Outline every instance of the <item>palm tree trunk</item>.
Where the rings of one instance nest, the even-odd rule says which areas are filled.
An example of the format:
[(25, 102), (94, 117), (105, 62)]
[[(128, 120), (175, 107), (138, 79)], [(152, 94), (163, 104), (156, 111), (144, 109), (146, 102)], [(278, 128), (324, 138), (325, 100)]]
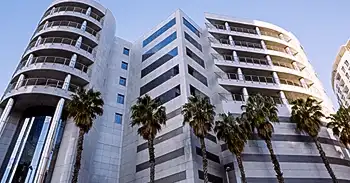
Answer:
[(153, 139), (149, 139), (148, 142), (149, 155), (150, 171), (150, 183), (154, 183), (155, 179), (155, 159), (154, 144)]
[(204, 183), (208, 183), (209, 182), (208, 179), (208, 172), (207, 168), (208, 166), (208, 162), (206, 154), (206, 149), (205, 142), (204, 138), (200, 138), (200, 142), (202, 154), (203, 167), (204, 179)]
[(242, 183), (247, 183), (246, 176), (245, 177), (245, 172), (243, 164), (241, 157), (241, 154), (237, 154), (236, 157), (238, 163), (239, 171), (240, 169)]
[(283, 173), (282, 173), (279, 162), (276, 155), (275, 155), (272, 145), (271, 140), (265, 140), (265, 142), (270, 153), (270, 155), (272, 162), (274, 166), (274, 169), (276, 173), (276, 177), (277, 177), (279, 183), (284, 183)]
[(79, 172), (81, 165), (81, 157), (83, 149), (83, 145), (84, 137), (85, 132), (83, 130), (79, 129), (79, 133), (77, 145), (76, 155), (75, 159), (75, 163), (73, 172), (72, 183), (76, 183), (78, 182), (78, 178)]
[(334, 173), (326, 156), (325, 152), (324, 152), (322, 147), (316, 136), (315, 138), (313, 138), (314, 141), (321, 157), (330, 176), (331, 176), (333, 183), (338, 183), (337, 179)]

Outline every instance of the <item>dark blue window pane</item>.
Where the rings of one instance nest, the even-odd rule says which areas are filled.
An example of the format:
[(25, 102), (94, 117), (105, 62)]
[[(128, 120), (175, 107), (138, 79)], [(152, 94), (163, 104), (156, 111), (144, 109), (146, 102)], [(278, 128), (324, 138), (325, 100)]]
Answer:
[(122, 69), (127, 70), (128, 68), (128, 63), (124, 62), (122, 62), (121, 67)]
[(205, 65), (203, 60), (188, 48), (186, 46), (186, 52), (187, 56), (188, 56), (204, 68), (205, 68)]
[(185, 39), (188, 41), (199, 50), (202, 52), (202, 48), (201, 44), (200, 44), (188, 34), (185, 32), (184, 31), (185, 35)]
[(123, 50), (123, 54), (130, 56), (129, 55), (130, 50), (128, 48), (124, 48)]
[(126, 86), (126, 78), (120, 77), (119, 84), (123, 86)]
[(174, 18), (158, 30), (155, 32), (150, 36), (143, 41), (143, 47), (145, 47), (147, 45), (162, 34), (169, 29), (174, 25), (176, 24), (176, 19)]
[(183, 17), (183, 22), (186, 27), (188, 28), (199, 37), (200, 37), (200, 32), (189, 22), (184, 18)]
[(116, 113), (115, 114), (115, 123), (120, 124), (122, 124), (122, 114)]
[(141, 78), (142, 78), (148, 74), (162, 65), (173, 58), (178, 55), (178, 49), (177, 47), (175, 48), (157, 60), (155, 61), (151, 64), (141, 71)]
[(124, 95), (118, 94), (117, 99), (117, 103), (122, 104), (124, 104)]
[(171, 89), (166, 92), (155, 98), (155, 100), (159, 101), (159, 105), (162, 105), (177, 97), (181, 95), (180, 85), (177, 86)]
[(175, 31), (174, 33), (169, 36), (156, 45), (148, 51), (142, 55), (142, 61), (144, 61), (153, 55), (158, 51), (165, 47), (166, 46), (177, 38), (177, 35)]
[(207, 78), (204, 76), (199, 72), (193, 68), (189, 65), (188, 66), (188, 73), (191, 75), (199, 81), (205, 85), (208, 86), (207, 82)]

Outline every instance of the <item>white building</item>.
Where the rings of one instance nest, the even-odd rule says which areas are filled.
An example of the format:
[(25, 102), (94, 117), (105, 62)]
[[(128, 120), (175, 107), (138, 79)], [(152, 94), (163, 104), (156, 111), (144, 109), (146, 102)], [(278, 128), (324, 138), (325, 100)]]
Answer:
[[(115, 36), (116, 27), (115, 19), (109, 10), (92, 0), (55, 0), (47, 10), (40, 22), (1, 100), (2, 113), (0, 119), (0, 172), (2, 183), (21, 180), (32, 183), (41, 180), (55, 183), (70, 182), (74, 158), (77, 130), (73, 121), (67, 119), (63, 106), (65, 101), (70, 99), (73, 89), (77, 87), (92, 87), (101, 92), (105, 102), (104, 115), (96, 120), (93, 127), (85, 137), (82, 165), (79, 181), (83, 183), (95, 183), (99, 182), (114, 183), (144, 183), (149, 181), (148, 156), (147, 145), (143, 139), (137, 135), (137, 128), (130, 128), (130, 108), (139, 96), (147, 93), (154, 98), (159, 98), (167, 110), (167, 124), (160, 133), (155, 142), (156, 160), (156, 183), (176, 182), (197, 183), (203, 178), (201, 154), (198, 141), (188, 126), (182, 126), (181, 107), (190, 95), (203, 95), (208, 96), (217, 109), (217, 113), (231, 112), (237, 114), (241, 113), (241, 107), (250, 95), (260, 93), (274, 98), (279, 110), (280, 124), (276, 125), (273, 140), (274, 149), (280, 162), (287, 183), (330, 182), (330, 178), (311, 139), (306, 136), (295, 133), (295, 125), (289, 122), (290, 110), (289, 101), (300, 97), (304, 98), (311, 96), (323, 102), (325, 114), (333, 112), (332, 106), (322, 87), (299, 42), (291, 33), (277, 26), (264, 22), (239, 19), (211, 14), (205, 14), (205, 25), (200, 27), (180, 10), (174, 13), (161, 23), (134, 43), (129, 42)], [(239, 173), (235, 160), (224, 144), (219, 142), (212, 133), (206, 140), (209, 163), (209, 180), (214, 183), (224, 183), (228, 175), (230, 183), (240, 182)], [(245, 150), (243, 157), (248, 182), (268, 183), (277, 180), (264, 142), (256, 138), (250, 141)], [(347, 183), (350, 179), (348, 174), (350, 163), (349, 158), (340, 144), (323, 127), (320, 140), (338, 178)]]

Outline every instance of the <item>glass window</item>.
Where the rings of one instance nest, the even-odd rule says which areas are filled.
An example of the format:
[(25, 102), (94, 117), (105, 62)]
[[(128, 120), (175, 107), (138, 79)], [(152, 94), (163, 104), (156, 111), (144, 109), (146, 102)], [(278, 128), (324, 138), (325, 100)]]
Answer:
[(199, 50), (202, 52), (202, 48), (201, 44), (200, 44), (188, 34), (185, 32), (184, 31), (185, 35), (185, 39), (188, 41)]
[(190, 94), (193, 96), (198, 96), (209, 99), (209, 97), (202, 92), (196, 88), (194, 86), (190, 85)]
[(126, 86), (126, 78), (122, 77), (120, 77), (119, 82), (120, 85), (125, 86)]
[(115, 114), (115, 123), (120, 124), (122, 124), (122, 114), (116, 113)]
[(128, 68), (128, 63), (124, 62), (122, 62), (121, 67), (122, 69), (127, 70)]
[(349, 63), (346, 59), (345, 62), (344, 62), (346, 66), (349, 66)]
[(346, 75), (347, 79), (350, 79), (349, 74), (347, 72)]
[(118, 94), (117, 97), (117, 103), (122, 104), (124, 104), (124, 95), (120, 94)]
[(163, 83), (167, 81), (173, 77), (179, 74), (179, 69), (178, 65), (169, 70), (164, 73), (151, 81), (140, 88), (140, 95), (142, 95), (155, 88)]
[(178, 49), (177, 47), (175, 48), (157, 60), (155, 61), (151, 64), (141, 71), (141, 78), (142, 78), (148, 74), (162, 65), (173, 58), (178, 55)]
[(186, 27), (188, 28), (199, 37), (200, 37), (200, 32), (189, 22), (184, 18), (183, 17), (183, 22)]
[(344, 67), (342, 66), (341, 70), (344, 72), (346, 72)]
[(169, 36), (156, 45), (148, 51), (143, 54), (142, 57), (142, 61), (144, 61), (153, 55), (158, 51), (160, 50), (169, 44), (177, 38), (177, 35), (175, 31), (174, 33)]
[(123, 50), (123, 54), (126, 55), (130, 56), (129, 55), (130, 50), (127, 48), (124, 48)]
[(205, 65), (203, 60), (188, 48), (186, 46), (186, 52), (187, 56), (188, 56), (204, 68), (205, 68)]
[(196, 70), (190, 66), (188, 64), (188, 73), (198, 80), (202, 83), (207, 86), (208, 85), (207, 82), (207, 78), (200, 73)]
[(162, 34), (176, 24), (176, 19), (174, 18), (166, 24), (151, 35), (143, 41), (143, 47), (145, 47), (147, 45)]
[(160, 105), (162, 105), (177, 97), (181, 95), (180, 85), (177, 85), (177, 86), (171, 89), (157, 97), (156, 98), (155, 100), (158, 100)]

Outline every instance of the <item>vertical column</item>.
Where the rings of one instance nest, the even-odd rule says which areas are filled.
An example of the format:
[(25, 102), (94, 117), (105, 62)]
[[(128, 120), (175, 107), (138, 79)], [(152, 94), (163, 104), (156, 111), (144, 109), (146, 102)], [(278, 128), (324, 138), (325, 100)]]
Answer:
[(69, 88), (71, 77), (71, 76), (72, 75), (68, 74), (65, 79), (64, 82), (63, 86), (62, 87), (63, 90), (68, 90)]
[(249, 101), (248, 100), (249, 96), (247, 89), (248, 88), (243, 87), (245, 88), (242, 88), (243, 97), (245, 102)]
[(24, 74), (21, 74), (18, 79), (14, 89), (17, 89), (22, 86), (23, 82), (25, 78)]
[(91, 7), (89, 7), (86, 12), (86, 15), (90, 16), (91, 12)]
[(87, 21), (84, 21), (82, 24), (80, 29), (83, 31), (85, 31), (87, 26)]
[(239, 58), (236, 51), (233, 51), (233, 59), (234, 61), (239, 62)]
[(48, 27), (49, 23), (49, 21), (46, 21), (43, 27), (43, 29), (46, 29)]
[(229, 26), (228, 22), (225, 22), (225, 26), (226, 30), (231, 31), (231, 27)]
[(71, 58), (69, 65), (70, 67), (74, 68), (76, 63), (77, 57), (77, 56), (78, 55), (74, 54), (73, 55)]
[(82, 43), (82, 37), (80, 36), (76, 42), (75, 47), (80, 48)]
[(271, 58), (270, 55), (266, 55), (266, 60), (267, 60), (269, 65), (272, 66), (273, 66), (273, 63)]
[(51, 10), (50, 15), (51, 15), (56, 11), (56, 7), (53, 7)]
[(285, 49), (288, 54), (294, 56), (290, 48), (288, 47), (285, 48)]
[(278, 76), (276, 72), (273, 72), (273, 77), (276, 84), (280, 84), (280, 81)]
[(255, 28), (258, 35), (261, 35), (261, 31), (260, 31), (259, 27), (257, 27)]
[(295, 70), (300, 71), (300, 69), (295, 61), (293, 62), (292, 63), (292, 64)]
[(237, 71), (238, 79), (242, 81), (244, 80), (243, 75), (241, 68), (238, 68)]
[(16, 170), (16, 168), (13, 168), (14, 164), (20, 159), (20, 155), (17, 154), (19, 154), (18, 151), (21, 151), (22, 147), (24, 147), (25, 143), (26, 142), (22, 140), (27, 136), (29, 129), (28, 131), (28, 126), (32, 126), (28, 123), (30, 123), (30, 118), (26, 118), (19, 134), (16, 142), (11, 154), (10, 159), (8, 163), (5, 171), (3, 176), (1, 180), (1, 183), (7, 183), (12, 182), (12, 179), (14, 174)]
[(235, 43), (232, 36), (230, 34), (229, 39), (230, 45), (235, 46)]
[(281, 100), (282, 100), (283, 104), (288, 105), (289, 104), (287, 98), (285, 97), (285, 93), (282, 91), (279, 92), (280, 96)]
[(267, 48), (264, 40), (261, 40), (261, 45), (264, 50), (267, 50)]
[(0, 122), (0, 137), (1, 137), (5, 127), (5, 125), (7, 121), (9, 115), (14, 103), (14, 99), (13, 98), (9, 98), (5, 107), (2, 114), (1, 113)]
[(284, 35), (282, 33), (278, 35), (281, 40), (285, 40)]
[(42, 156), (41, 156), (38, 168), (38, 170), (36, 173), (34, 180), (35, 183), (42, 183), (42, 182), (44, 179), (46, 171), (47, 163), (50, 157), (50, 152), (52, 148), (53, 143), (54, 135), (57, 129), (58, 123), (61, 117), (62, 112), (65, 100), (62, 98), (61, 98), (58, 103), (53, 117), (45, 143), (44, 148), (42, 152)]
[(304, 88), (308, 88), (308, 86), (304, 79), (305, 78), (302, 78), (299, 80), (301, 84)]
[(26, 63), (25, 66), (27, 66), (31, 64), (33, 60), (34, 55), (32, 54), (30, 54)]
[(39, 36), (35, 44), (35, 46), (38, 46), (41, 42), (42, 38), (43, 37)]

